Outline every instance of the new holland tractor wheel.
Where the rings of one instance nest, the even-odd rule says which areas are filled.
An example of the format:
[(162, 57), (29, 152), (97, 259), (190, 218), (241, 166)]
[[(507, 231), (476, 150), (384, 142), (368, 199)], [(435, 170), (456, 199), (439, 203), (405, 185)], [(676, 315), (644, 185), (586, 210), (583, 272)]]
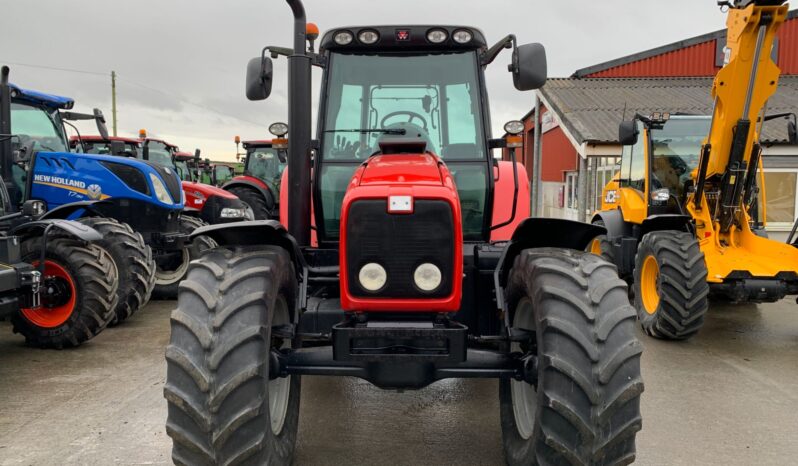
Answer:
[(613, 465), (630, 463), (635, 458), (635, 435), (641, 428), (640, 397), (644, 389), (640, 371), (641, 344), (636, 337), (634, 327), (635, 313), (628, 300), (626, 283), (619, 279), (613, 266), (595, 255), (571, 250), (543, 248), (523, 250), (509, 273), (507, 295), (514, 333), (529, 335), (524, 340), (511, 343), (511, 352), (528, 359), (529, 374), (525, 380), (500, 379), (500, 414), (506, 462), (511, 465), (552, 464)]
[(104, 238), (96, 243), (109, 252), (115, 263), (119, 279), (119, 285), (117, 290), (118, 302), (114, 312), (114, 316), (109, 325), (113, 326), (122, 322), (146, 305), (150, 298), (155, 282), (155, 264), (153, 260), (151, 248), (145, 243), (141, 234), (133, 231), (128, 225), (109, 218), (84, 218), (79, 221), (93, 228), (102, 234)]
[[(152, 296), (159, 299), (176, 299), (178, 294), (178, 285), (187, 275), (190, 261), (199, 257), (204, 251), (216, 247), (216, 243), (208, 237), (201, 236), (194, 239), (191, 244), (184, 247), (182, 251), (167, 255), (165, 259), (160, 259), (156, 262), (155, 285)], [(190, 234), (197, 228), (207, 225), (204, 221), (196, 217), (184, 215), (180, 218), (180, 228), (182, 233)]]
[[(117, 272), (111, 255), (99, 246), (64, 237), (51, 237), (47, 240), (44, 271), (41, 290), (41, 307), (24, 309), (12, 318), (15, 333), (22, 333), (29, 345), (58, 349), (77, 346), (99, 334), (113, 318), (117, 300)], [(22, 260), (38, 267), (42, 243), (40, 237), (21, 243)]]
[(635, 261), (634, 282), (635, 305), (642, 328), (648, 335), (659, 338), (677, 340), (687, 339), (697, 333), (703, 324), (708, 307), (709, 286), (707, 282), (707, 271), (704, 256), (693, 234), (679, 231), (656, 231), (644, 235), (639, 245)]
[(251, 207), (253, 211), (255, 220), (265, 220), (272, 219), (274, 215), (275, 205), (274, 199), (270, 197), (267, 199), (259, 193), (252, 189), (244, 187), (233, 187), (229, 189), (229, 191)]
[(166, 351), (167, 373), (164, 394), (168, 402), (167, 433), (173, 440), (172, 460), (178, 465), (231, 464), (290, 465), (299, 423), (300, 377), (269, 379), (270, 349), (290, 347), (293, 342), (273, 336), (271, 327), (290, 324), (297, 287), (296, 279), (289, 255), (284, 249), (266, 246), (230, 249), (221, 248), (208, 252), (192, 264), (187, 278), (181, 283), (177, 308), (171, 316), (171, 339)]

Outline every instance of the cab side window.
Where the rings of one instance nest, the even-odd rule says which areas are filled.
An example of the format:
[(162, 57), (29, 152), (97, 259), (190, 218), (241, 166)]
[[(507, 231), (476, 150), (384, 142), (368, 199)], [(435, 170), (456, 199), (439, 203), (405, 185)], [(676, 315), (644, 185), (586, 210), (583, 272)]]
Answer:
[(630, 146), (624, 146), (623, 150), (621, 168), (621, 187), (629, 187), (641, 191), (645, 190), (645, 180), (646, 176), (645, 167), (645, 143), (646, 139), (642, 123), (638, 122), (637, 125), (639, 135), (635, 144)]

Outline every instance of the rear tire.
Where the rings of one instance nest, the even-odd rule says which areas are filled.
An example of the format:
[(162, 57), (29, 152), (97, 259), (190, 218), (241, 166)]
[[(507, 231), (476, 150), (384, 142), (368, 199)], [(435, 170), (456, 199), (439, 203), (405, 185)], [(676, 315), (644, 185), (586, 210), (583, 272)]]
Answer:
[(270, 348), (291, 346), (291, 342), (274, 338), (271, 334), (272, 325), (291, 323), (297, 284), (289, 254), (282, 248), (267, 246), (230, 249), (220, 248), (209, 252), (191, 265), (188, 277), (181, 283), (177, 309), (172, 314), (170, 343), (166, 350), (167, 372), (164, 394), (168, 403), (167, 433), (173, 440), (172, 460), (179, 465), (231, 464), (284, 465), (291, 464), (298, 427), (300, 394), (300, 376), (269, 380)]
[(275, 215), (274, 211), (275, 205), (273, 198), (269, 198), (267, 199), (254, 189), (242, 187), (231, 187), (229, 191), (250, 206), (254, 214), (254, 220), (264, 220), (273, 219)]
[[(65, 276), (61, 278), (50, 274), (48, 287), (48, 276), (42, 277), (42, 306), (38, 309), (23, 309), (12, 317), (14, 332), (22, 334), (30, 346), (59, 349), (78, 346), (100, 333), (112, 319), (117, 302), (117, 274), (114, 262), (109, 253), (99, 246), (70, 238), (51, 236), (46, 243), (46, 264), (51, 264), (53, 269), (61, 271)], [(22, 260), (35, 265), (39, 262), (42, 242), (41, 238), (35, 238), (23, 242), (21, 246)], [(57, 290), (59, 294), (46, 297), (47, 288)], [(56, 312), (62, 312), (63, 317), (57, 317)]]
[(534, 383), (504, 378), (500, 380), (500, 413), (505, 457), (508, 465), (552, 464), (605, 465), (629, 464), (635, 459), (635, 434), (641, 429), (640, 400), (643, 384), (640, 372), (641, 345), (635, 335), (634, 324), (635, 312), (628, 302), (626, 284), (618, 278), (615, 267), (593, 254), (561, 249), (542, 248), (522, 250), (510, 272), (506, 292), (514, 328), (526, 330), (533, 336), (529, 342), (514, 343), (511, 352), (537, 356), (537, 368), (533, 369)]
[(689, 338), (696, 334), (703, 325), (708, 306), (709, 286), (707, 282), (707, 270), (703, 252), (693, 234), (679, 231), (656, 231), (644, 235), (639, 245), (635, 261), (634, 281), (635, 297), (635, 306), (642, 328), (649, 335), (660, 339), (681, 340)]
[[(204, 236), (200, 236), (195, 238), (189, 245), (185, 246), (177, 259), (168, 267), (164, 267), (162, 262), (156, 260), (155, 285), (152, 294), (153, 298), (158, 299), (176, 299), (178, 294), (178, 289), (179, 283), (187, 276), (190, 261), (196, 259), (205, 251), (213, 248), (217, 246), (215, 242), (211, 238)], [(180, 217), (180, 232), (186, 234), (191, 234), (194, 230), (208, 224), (198, 218), (186, 215)]]
[(114, 326), (124, 321), (148, 303), (155, 283), (155, 264), (153, 260), (151, 248), (145, 243), (141, 234), (133, 231), (128, 225), (109, 218), (100, 218), (92, 217), (79, 220), (84, 224), (93, 228), (102, 234), (103, 238), (95, 243), (110, 253), (115, 263), (119, 278), (119, 285), (117, 291), (118, 303), (114, 311), (114, 316), (109, 325)]

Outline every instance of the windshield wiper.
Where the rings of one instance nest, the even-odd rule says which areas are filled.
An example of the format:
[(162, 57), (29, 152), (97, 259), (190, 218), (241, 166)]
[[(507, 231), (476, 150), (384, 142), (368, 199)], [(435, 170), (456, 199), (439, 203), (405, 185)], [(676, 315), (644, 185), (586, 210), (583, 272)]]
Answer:
[(365, 134), (377, 132), (380, 133), (394, 135), (406, 135), (406, 129), (339, 129), (337, 130), (324, 130), (325, 133), (345, 132)]

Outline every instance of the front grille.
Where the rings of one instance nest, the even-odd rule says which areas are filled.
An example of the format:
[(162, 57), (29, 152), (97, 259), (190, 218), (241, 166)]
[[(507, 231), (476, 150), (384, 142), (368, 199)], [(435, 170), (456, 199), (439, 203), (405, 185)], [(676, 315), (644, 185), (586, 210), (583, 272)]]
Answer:
[[(415, 200), (413, 214), (391, 214), (387, 212), (387, 200), (361, 200), (353, 202), (348, 212), (346, 253), (349, 293), (356, 297), (403, 298), (440, 298), (448, 296), (452, 289), (452, 269), (454, 261), (454, 233), (453, 214), (448, 202), (436, 200)], [(359, 271), (366, 263), (377, 262), (387, 270), (387, 282), (384, 288), (376, 292), (369, 292), (361, 287), (358, 280)], [(418, 265), (428, 262), (434, 264), (442, 271), (442, 284), (433, 292), (423, 292), (414, 285), (413, 273)]]

